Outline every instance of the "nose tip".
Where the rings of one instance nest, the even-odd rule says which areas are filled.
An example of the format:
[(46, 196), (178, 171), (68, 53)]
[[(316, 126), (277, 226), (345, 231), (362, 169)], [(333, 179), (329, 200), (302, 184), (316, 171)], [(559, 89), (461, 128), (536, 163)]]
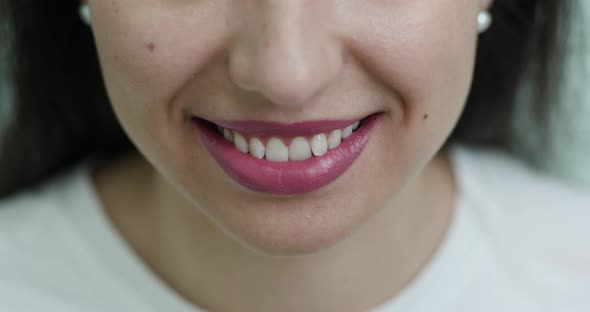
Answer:
[(326, 28), (322, 29), (319, 24), (309, 18), (282, 10), (282, 16), (279, 18), (267, 13), (260, 16), (258, 27), (250, 30), (244, 30), (229, 51), (229, 71), (231, 78), (235, 85), (244, 90), (258, 93), (269, 100), (274, 105), (282, 109), (295, 109), (299, 108), (330, 85), (339, 74), (342, 62), (342, 58), (338, 42), (331, 38)]
[(232, 79), (237, 86), (245, 90), (259, 93), (277, 105), (285, 108), (301, 106), (327, 87), (338, 74), (339, 70), (339, 53), (335, 53), (331, 56), (325, 55), (313, 55), (312, 51), (307, 50), (299, 51), (269, 51), (273, 48), (265, 48), (268, 50), (255, 52), (251, 54), (238, 50), (230, 56), (230, 71)]

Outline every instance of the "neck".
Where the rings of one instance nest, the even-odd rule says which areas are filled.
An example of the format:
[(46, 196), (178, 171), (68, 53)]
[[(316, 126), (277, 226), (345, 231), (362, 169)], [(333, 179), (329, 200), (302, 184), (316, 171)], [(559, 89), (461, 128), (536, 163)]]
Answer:
[(309, 311), (351, 311), (368, 310), (384, 303), (405, 287), (428, 262), (437, 249), (449, 226), (454, 204), (453, 180), (449, 162), (444, 155), (438, 155), (402, 193), (395, 202), (391, 202), (359, 229), (340, 242), (326, 250), (303, 256), (279, 257), (264, 255), (248, 249), (222, 231), (182, 196), (141, 157), (128, 157), (96, 171), (95, 180), (98, 192), (108, 214), (123, 236), (156, 274), (188, 301), (208, 310), (233, 311), (271, 311), (286, 310)]

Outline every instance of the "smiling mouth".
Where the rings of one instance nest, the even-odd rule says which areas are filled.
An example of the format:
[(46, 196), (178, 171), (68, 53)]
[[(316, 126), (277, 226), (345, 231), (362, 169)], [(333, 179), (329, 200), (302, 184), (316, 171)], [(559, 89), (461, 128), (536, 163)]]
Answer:
[[(342, 128), (338, 128), (327, 131), (318, 131), (318, 133), (297, 135), (271, 135), (259, 132), (255, 133), (227, 128), (213, 122), (204, 120), (203, 121), (210, 129), (214, 130), (229, 143), (234, 145), (235, 149), (241, 152), (257, 159), (263, 159), (273, 162), (304, 161), (314, 157), (321, 157), (331, 150), (338, 148), (342, 142), (350, 137), (363, 125), (366, 118), (353, 122)], [(303, 132), (309, 132), (309, 128), (302, 126)], [(298, 132), (293, 127), (291, 133)], [(273, 132), (267, 128), (266, 132)]]
[(198, 132), (201, 141), (226, 174), (239, 184), (253, 191), (278, 195), (291, 195), (307, 193), (320, 189), (333, 181), (345, 172), (359, 156), (369, 140), (372, 131), (381, 119), (382, 114), (376, 113), (357, 120), (342, 120), (318, 121), (288, 124), (254, 121), (211, 121), (196, 117), (191, 118)]

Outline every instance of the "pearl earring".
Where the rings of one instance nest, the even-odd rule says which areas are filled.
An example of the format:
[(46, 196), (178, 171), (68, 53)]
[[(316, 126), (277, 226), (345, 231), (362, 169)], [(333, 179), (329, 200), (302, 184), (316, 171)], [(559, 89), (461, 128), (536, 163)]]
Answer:
[(491, 14), (487, 11), (484, 11), (479, 13), (477, 20), (478, 24), (477, 29), (478, 27), (478, 33), (483, 33), (489, 29), (492, 23), (493, 18)]
[(80, 5), (79, 12), (81, 18), (86, 24), (90, 26), (91, 24), (91, 17), (90, 10), (88, 4), (84, 3)]

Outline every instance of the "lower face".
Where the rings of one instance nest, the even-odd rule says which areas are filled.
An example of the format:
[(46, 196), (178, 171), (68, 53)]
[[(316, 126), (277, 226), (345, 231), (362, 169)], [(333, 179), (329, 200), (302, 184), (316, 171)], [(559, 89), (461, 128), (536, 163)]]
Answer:
[(342, 240), (382, 209), (390, 209), (407, 186), (423, 175), (458, 120), (469, 89), (476, 44), (476, 18), (482, 3), (476, 0), (268, 2), (249, 0), (166, 2), (150, 0), (90, 1), (93, 28), (107, 89), (116, 114), (131, 139), (164, 179), (174, 187), (215, 224), (247, 247), (267, 254), (289, 254), (308, 253), (327, 248)]

